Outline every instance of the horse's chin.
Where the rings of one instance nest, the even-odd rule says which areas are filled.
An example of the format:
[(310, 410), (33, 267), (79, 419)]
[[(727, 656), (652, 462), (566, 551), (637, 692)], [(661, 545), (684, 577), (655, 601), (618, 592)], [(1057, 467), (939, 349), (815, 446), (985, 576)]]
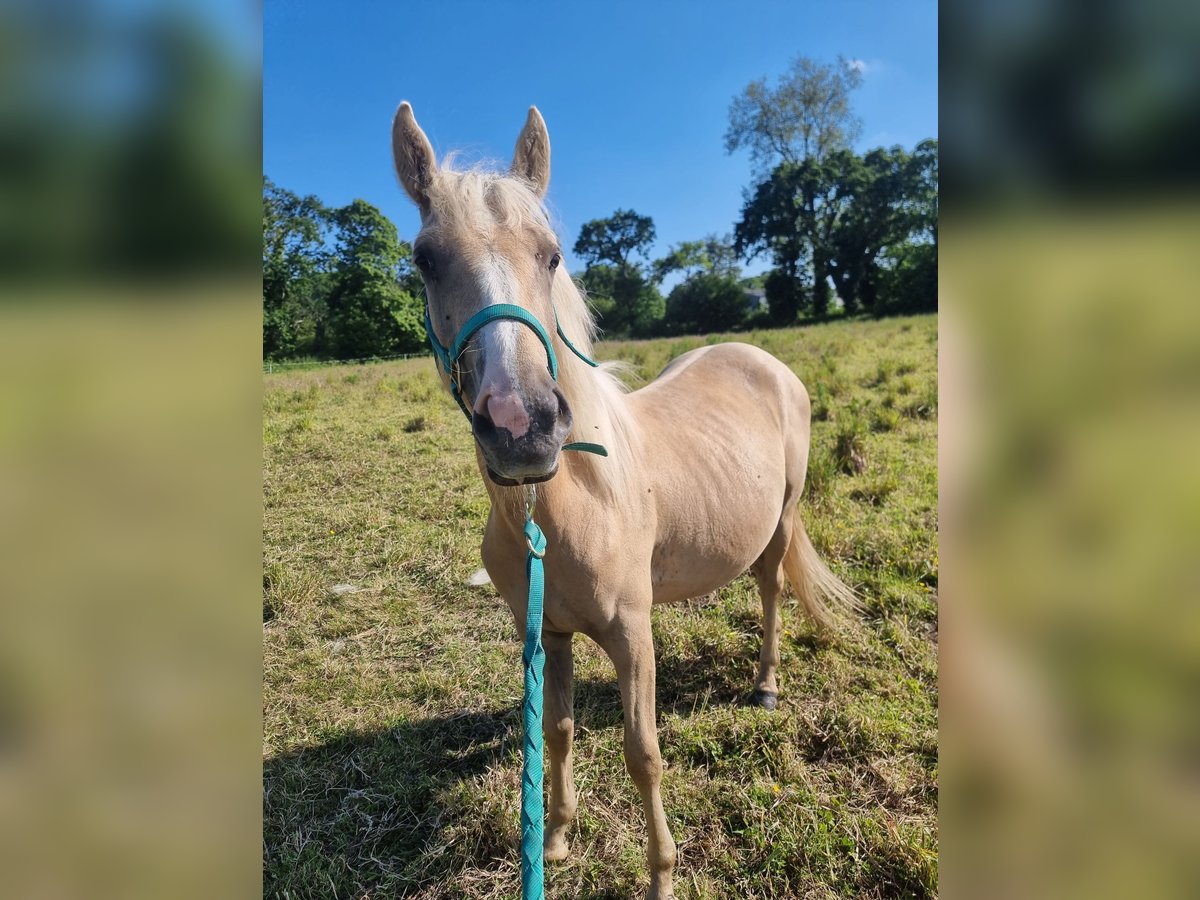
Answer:
[(553, 469), (547, 473), (539, 475), (530, 475), (515, 477), (509, 477), (501, 475), (487, 465), (486, 470), (489, 477), (495, 484), (508, 487), (543, 483), (548, 481), (556, 475), (560, 466), (556, 463)]

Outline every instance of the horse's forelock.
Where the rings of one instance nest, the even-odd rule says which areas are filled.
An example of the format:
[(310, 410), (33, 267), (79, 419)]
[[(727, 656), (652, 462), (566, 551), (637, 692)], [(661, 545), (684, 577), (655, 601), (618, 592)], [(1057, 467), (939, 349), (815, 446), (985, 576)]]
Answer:
[(541, 229), (553, 236), (554, 231), (548, 211), (529, 183), (510, 174), (498, 172), (483, 164), (464, 169), (456, 168), (454, 154), (449, 154), (438, 169), (430, 189), (431, 208), (435, 216), (444, 221), (515, 228), (530, 226)]

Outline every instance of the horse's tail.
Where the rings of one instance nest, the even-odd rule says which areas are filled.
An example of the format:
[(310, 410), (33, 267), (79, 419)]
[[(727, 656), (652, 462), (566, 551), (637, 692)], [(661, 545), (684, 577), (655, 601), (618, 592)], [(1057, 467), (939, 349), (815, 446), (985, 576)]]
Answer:
[(858, 611), (861, 607), (858, 596), (828, 568), (818, 555), (807, 534), (799, 508), (794, 512), (794, 525), (791, 540), (783, 562), (786, 575), (807, 615), (822, 629), (830, 629), (842, 613)]

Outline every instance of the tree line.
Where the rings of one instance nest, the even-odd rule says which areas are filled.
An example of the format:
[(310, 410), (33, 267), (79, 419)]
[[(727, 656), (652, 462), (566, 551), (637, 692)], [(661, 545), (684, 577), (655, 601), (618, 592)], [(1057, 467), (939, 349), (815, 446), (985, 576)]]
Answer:
[[(583, 224), (573, 250), (587, 264), (579, 279), (607, 335), (645, 337), (792, 325), (800, 320), (864, 313), (877, 316), (937, 309), (938, 144), (930, 138), (908, 151), (898, 146), (855, 153), (850, 147), (862, 131), (849, 97), (862, 81), (862, 67), (842, 59), (827, 65), (800, 56), (774, 86), (754, 81), (730, 103), (726, 152), (749, 151), (753, 183), (745, 190), (742, 212), (729, 235), (712, 234), (671, 246), (661, 259), (650, 256), (657, 237), (653, 219), (626, 208)], [(361, 199), (337, 210), (324, 207), (316, 197), (300, 197), (264, 179), (264, 356), (273, 360), (305, 356), (345, 359), (419, 352), (424, 348), (422, 281), (410, 263), (411, 249), (381, 212)], [(761, 275), (743, 278), (741, 263), (766, 256), (772, 267)], [(678, 281), (664, 297), (663, 284), (676, 277)]]
[(411, 245), (400, 239), (395, 225), (375, 207), (360, 198), (341, 208), (328, 208), (312, 195), (301, 197), (264, 178), (263, 201), (263, 358), (277, 360), (303, 357), (354, 359), (421, 352), (426, 346), (423, 322), (423, 285), (411, 262)]

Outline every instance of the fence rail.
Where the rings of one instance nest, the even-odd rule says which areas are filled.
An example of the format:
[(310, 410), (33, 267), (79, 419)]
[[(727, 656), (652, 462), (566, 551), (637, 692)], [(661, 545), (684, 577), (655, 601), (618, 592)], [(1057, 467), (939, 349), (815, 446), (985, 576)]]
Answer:
[(270, 374), (282, 372), (299, 371), (327, 367), (349, 365), (358, 365), (410, 359), (431, 358), (431, 353), (404, 354), (389, 356), (339, 360), (307, 360), (285, 361), (264, 361), (262, 368), (263, 374)]

